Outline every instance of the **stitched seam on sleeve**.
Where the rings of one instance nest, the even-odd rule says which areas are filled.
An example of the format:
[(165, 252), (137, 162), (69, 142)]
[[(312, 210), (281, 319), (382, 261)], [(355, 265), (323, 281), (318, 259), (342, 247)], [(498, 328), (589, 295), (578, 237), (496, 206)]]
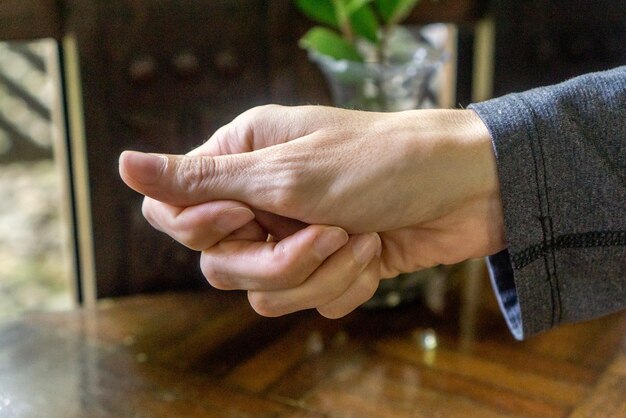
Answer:
[(524, 249), (511, 255), (511, 261), (514, 268), (518, 270), (523, 268), (543, 256), (550, 251), (554, 252), (563, 249), (589, 248), (598, 247), (626, 246), (626, 231), (591, 231), (583, 233), (575, 233), (558, 236), (552, 241), (547, 243), (547, 248), (545, 243), (538, 244)]
[[(538, 132), (537, 125), (539, 119), (531, 106), (531, 111), (536, 122), (534, 126), (543, 175), (543, 189), (545, 197), (547, 217), (542, 220), (543, 228), (547, 229), (547, 234), (543, 235), (549, 237), (547, 242), (554, 242), (554, 237), (553, 218), (551, 214), (551, 208), (550, 195), (548, 185), (548, 170), (545, 163), (544, 142)], [(546, 255), (545, 262), (552, 291), (554, 295), (553, 302), (553, 325), (560, 324), (562, 320), (562, 303), (561, 299), (559, 277), (557, 273), (556, 260), (556, 256), (555, 251), (549, 247), (550, 249)]]
[(539, 120), (532, 106), (520, 95), (519, 100), (530, 113), (534, 122), (531, 126), (527, 126), (527, 135), (529, 139), (529, 144), (532, 157), (535, 176), (535, 184), (540, 215), (538, 219), (540, 223), (542, 232), (542, 244), (546, 250), (541, 255), (544, 260), (544, 266), (547, 280), (550, 287), (550, 294), (552, 318), (550, 322), (553, 327), (557, 324), (557, 318), (561, 318), (561, 308), (559, 288), (553, 265), (551, 265), (550, 249), (549, 242), (553, 241), (553, 234), (551, 228), (550, 206), (548, 196), (548, 191), (544, 158), (543, 151), (537, 124)]

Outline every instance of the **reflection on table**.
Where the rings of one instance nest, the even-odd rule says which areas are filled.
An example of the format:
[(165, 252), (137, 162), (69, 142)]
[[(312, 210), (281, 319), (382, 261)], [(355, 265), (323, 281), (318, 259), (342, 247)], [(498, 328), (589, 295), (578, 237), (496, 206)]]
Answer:
[(596, 416), (626, 416), (626, 316), (625, 312), (587, 323), (564, 326), (521, 343), (513, 340), (505, 325), (483, 272), (479, 272), (476, 297), (468, 296), (466, 270), (446, 294), (444, 310), (435, 314), (421, 301), (392, 310), (372, 311), (361, 309), (341, 320), (329, 321), (310, 311), (273, 319), (261, 318), (249, 308), (245, 294), (231, 292), (185, 293), (144, 296), (101, 302), (96, 310), (49, 314), (35, 314), (0, 328), (0, 415), (11, 417), (120, 417), (125, 416), (168, 417), (388, 417), (523, 416), (527, 417)]

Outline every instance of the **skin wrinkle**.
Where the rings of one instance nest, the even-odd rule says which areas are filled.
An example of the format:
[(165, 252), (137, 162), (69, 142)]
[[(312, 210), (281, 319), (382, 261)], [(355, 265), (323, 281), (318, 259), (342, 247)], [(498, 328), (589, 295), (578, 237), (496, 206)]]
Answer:
[[(315, 208), (311, 209), (307, 204), (312, 201), (319, 202), (323, 199), (312, 199), (309, 193), (313, 190), (319, 190), (319, 186), (324, 185), (325, 181), (302, 170), (303, 163), (305, 159), (306, 151), (301, 151), (302, 147), (297, 143), (292, 142), (278, 147), (267, 165), (272, 171), (272, 184), (275, 186), (272, 191), (275, 196), (271, 199), (279, 210), (279, 214), (310, 223), (316, 223), (313, 215)], [(316, 156), (314, 160), (319, 162), (320, 158)], [(308, 208), (303, 212), (302, 208)]]
[[(375, 173), (366, 173), (357, 177), (352, 176), (352, 173), (363, 172), (362, 168), (373, 166), (375, 161), (388, 162), (383, 166), (379, 165), (378, 171), (386, 171), (390, 173), (382, 178), (388, 183), (381, 188), (388, 189), (396, 186), (393, 179), (395, 176), (394, 172), (401, 171), (397, 168), (398, 162), (403, 160), (399, 157), (395, 157), (401, 153), (387, 153), (387, 155), (394, 155), (394, 157), (381, 160), (371, 152), (360, 154), (355, 157), (351, 151), (348, 144), (341, 144), (331, 154), (327, 149), (326, 144), (337, 140), (332, 136), (344, 136), (343, 129), (324, 130), (324, 140), (317, 147), (321, 150), (317, 157), (325, 167), (324, 182), (330, 184), (327, 193), (332, 201), (332, 196), (341, 196), (348, 190), (358, 184), (365, 195), (371, 189), (371, 185), (380, 180)], [(364, 150), (373, 149), (368, 145), (372, 142), (388, 141), (384, 138), (377, 138), (384, 135), (376, 134), (361, 138)], [(353, 229), (348, 228), (349, 232), (375, 232), (364, 225), (360, 225)], [(352, 156), (346, 164), (343, 154)], [(387, 202), (392, 208), (395, 204), (393, 198)], [(351, 219), (345, 219), (345, 224), (349, 223)], [(333, 208), (325, 208), (322, 213)], [(399, 203), (401, 196), (395, 198)], [(346, 215), (350, 217), (354, 214), (348, 213)], [(333, 165), (328, 166), (329, 160)], [(388, 146), (383, 149), (389, 150)], [(346, 151), (341, 150), (346, 147)], [(395, 210), (389, 212), (395, 213)]]
[[(297, 192), (299, 181), (297, 170), (293, 164), (284, 161), (282, 153), (278, 152), (271, 160), (272, 162), (264, 164), (266, 168), (261, 176), (265, 177), (270, 175), (271, 181), (256, 179), (252, 180), (257, 185), (261, 185), (258, 190), (266, 204), (260, 209), (267, 210), (273, 210), (266, 205), (270, 203), (273, 207), (274, 212), (283, 216), (299, 219), (300, 217), (296, 214), (292, 213), (294, 207), (300, 207)], [(266, 187), (265, 184), (271, 184), (271, 187)]]
[(182, 157), (177, 163), (174, 168), (176, 172), (175, 175), (180, 181), (181, 185), (188, 194), (196, 194), (202, 190), (202, 185), (205, 179), (213, 177), (210, 174), (216, 170), (211, 169), (207, 166), (214, 163), (212, 159), (208, 162), (209, 158), (202, 158), (200, 159), (188, 157)]

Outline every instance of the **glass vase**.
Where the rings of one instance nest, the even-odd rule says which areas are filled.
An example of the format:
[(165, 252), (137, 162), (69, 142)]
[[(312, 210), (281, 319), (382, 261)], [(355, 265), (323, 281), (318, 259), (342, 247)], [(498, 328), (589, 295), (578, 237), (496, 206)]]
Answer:
[(309, 54), (310, 59), (317, 64), (328, 82), (334, 105), (345, 108), (373, 111), (398, 111), (414, 109), (438, 107), (438, 86), (436, 82), (448, 53), (443, 49), (442, 42), (437, 42), (434, 38), (446, 37), (446, 25), (435, 24), (416, 29), (401, 27), (395, 29), (389, 36), (386, 49), (382, 53), (367, 43), (360, 44), (359, 49), (365, 57), (365, 62), (340, 60), (313, 52)]

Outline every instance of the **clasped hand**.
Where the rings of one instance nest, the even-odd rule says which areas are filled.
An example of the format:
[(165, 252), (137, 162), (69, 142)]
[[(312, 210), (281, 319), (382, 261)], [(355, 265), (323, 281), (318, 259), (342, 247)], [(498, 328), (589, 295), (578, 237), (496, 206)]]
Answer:
[(277, 316), (313, 307), (328, 318), (344, 316), (372, 297), (381, 278), (494, 253), (504, 247), (502, 213), (494, 154), (489, 134), (479, 118), (471, 110), (421, 110), (393, 113), (372, 113), (317, 106), (289, 107), (270, 105), (250, 109), (220, 129), (205, 143), (186, 155), (160, 155), (126, 151), (120, 157), (120, 175), (127, 185), (145, 196), (142, 211), (149, 224), (191, 249), (201, 251), (201, 268), (208, 281), (218, 290), (247, 289), (251, 306), (263, 316)]

